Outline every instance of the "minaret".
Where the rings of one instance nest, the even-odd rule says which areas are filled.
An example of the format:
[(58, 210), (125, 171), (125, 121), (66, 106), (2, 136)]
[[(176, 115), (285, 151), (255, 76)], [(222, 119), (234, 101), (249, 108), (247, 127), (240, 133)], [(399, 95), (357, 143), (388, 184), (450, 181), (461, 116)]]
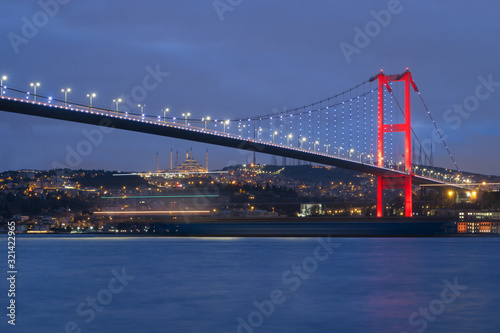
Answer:
[(156, 160), (156, 172), (158, 172), (159, 168), (159, 155), (157, 151)]
[(208, 171), (208, 149), (206, 149), (206, 169), (205, 167), (207, 173)]
[(192, 146), (190, 149), (190, 159), (194, 158), (192, 156)]
[(178, 149), (176, 152), (176, 165), (175, 163), (177, 169), (178, 165), (179, 167), (178, 159), (179, 161), (178, 156)]
[(170, 155), (170, 170), (173, 170), (173, 152), (171, 148)]

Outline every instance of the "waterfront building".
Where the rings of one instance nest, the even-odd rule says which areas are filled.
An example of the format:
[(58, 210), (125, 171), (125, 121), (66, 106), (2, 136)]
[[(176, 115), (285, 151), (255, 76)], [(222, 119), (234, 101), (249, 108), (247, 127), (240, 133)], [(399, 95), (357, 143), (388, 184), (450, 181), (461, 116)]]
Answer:
[(500, 212), (484, 211), (461, 211), (463, 212), (459, 212), (459, 220), (463, 221), (470, 220), (500, 220)]
[(457, 233), (482, 234), (499, 234), (500, 228), (500, 222), (496, 222), (492, 221), (488, 222), (468, 221), (463, 221), (461, 222), (457, 222)]

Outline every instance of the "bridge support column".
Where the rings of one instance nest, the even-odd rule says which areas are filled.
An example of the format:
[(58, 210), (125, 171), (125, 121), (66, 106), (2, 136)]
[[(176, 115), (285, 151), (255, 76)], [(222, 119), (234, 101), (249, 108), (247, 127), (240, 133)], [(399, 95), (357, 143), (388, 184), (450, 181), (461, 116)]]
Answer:
[(383, 217), (384, 213), (383, 191), (383, 187), (382, 184), (383, 180), (382, 176), (377, 176), (377, 212), (376, 216), (379, 217)]
[[(405, 136), (404, 143), (405, 147), (404, 164), (404, 174), (398, 177), (381, 175), (377, 176), (377, 217), (383, 217), (384, 213), (383, 189), (404, 189), (405, 193), (405, 217), (413, 217), (412, 206), (412, 188), (411, 133), (411, 114), (410, 91), (410, 85), (413, 86), (414, 90), (418, 91), (416, 86), (412, 79), (411, 73), (407, 69), (404, 73), (397, 75), (385, 75), (382, 71), (377, 75), (369, 80), (372, 81), (378, 80), (378, 127), (377, 158), (377, 166), (381, 167), (385, 167), (384, 154), (384, 133), (404, 132)], [(404, 113), (405, 119), (404, 123), (396, 124), (384, 124), (384, 88), (390, 93), (392, 92), (389, 82), (403, 81), (405, 85), (405, 108)]]
[(383, 191), (386, 189), (403, 189), (405, 193), (405, 217), (413, 217), (412, 206), (412, 177), (411, 173), (406, 175), (396, 176), (377, 176), (377, 217), (384, 217), (385, 205), (383, 199)]
[(413, 215), (413, 208), (412, 201), (413, 203), (412, 196), (412, 175), (410, 174), (406, 176), (405, 177), (405, 216), (408, 217), (412, 217)]

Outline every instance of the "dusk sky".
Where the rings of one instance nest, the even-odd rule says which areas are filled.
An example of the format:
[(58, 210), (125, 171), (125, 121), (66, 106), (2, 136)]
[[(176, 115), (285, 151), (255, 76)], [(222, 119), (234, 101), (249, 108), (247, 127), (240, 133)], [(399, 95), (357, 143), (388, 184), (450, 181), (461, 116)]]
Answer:
[[(146, 104), (146, 113), (160, 115), (162, 108), (169, 107), (171, 115), (179, 117), (186, 111), (199, 118), (209, 115), (220, 119), (260, 115), (315, 102), (363, 82), (383, 69), (387, 73), (401, 73), (408, 67), (460, 168), (466, 171), (500, 175), (500, 71), (498, 67), (500, 46), (498, 42), (500, 3), (489, 1), (321, 1), (252, 1), (248, 0), (192, 1), (96, 1), (42, 0), (38, 1), (3, 1), (0, 16), (0, 75), (8, 75), (6, 86), (28, 90), (30, 82), (40, 81), (39, 93), (62, 98), (61, 88), (72, 88), (71, 100), (86, 103), (86, 94), (96, 91), (95, 105), (111, 108), (113, 99), (130, 94), (136, 86), (141, 86), (149, 68), (162, 71), (161, 81), (138, 103)], [(51, 169), (54, 162), (64, 163), (68, 147), (75, 147), (94, 126), (0, 112), (0, 170), (35, 169)], [(158, 151), (162, 168), (168, 167), (170, 148), (183, 153), (192, 146), (195, 158), (204, 164), (205, 148), (209, 149), (211, 169), (245, 162), (248, 152), (168, 138), (119, 130), (109, 133), (76, 168), (137, 171), (154, 170)], [(414, 98), (413, 127), (421, 140), (431, 139), (434, 128), (419, 100)], [(454, 168), (442, 144), (435, 143), (435, 165)], [(359, 30), (371, 29), (367, 40), (360, 41)], [(269, 157), (262, 155), (259, 162), (269, 162)]]

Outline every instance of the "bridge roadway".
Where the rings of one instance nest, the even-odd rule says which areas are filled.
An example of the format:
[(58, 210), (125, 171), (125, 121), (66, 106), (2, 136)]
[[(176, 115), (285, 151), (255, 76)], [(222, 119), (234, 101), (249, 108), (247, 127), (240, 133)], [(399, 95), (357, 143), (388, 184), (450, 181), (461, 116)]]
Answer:
[[(7, 112), (68, 121), (101, 126), (106, 126), (126, 130), (205, 143), (291, 158), (375, 175), (392, 176), (396, 177), (404, 175), (404, 172), (354, 161), (317, 152), (260, 141), (241, 138), (235, 135), (201, 128), (162, 121), (131, 114), (126, 115), (121, 112), (94, 108), (74, 107), (67, 107), (55, 104), (50, 104), (3, 96), (0, 99), (0, 110)], [(415, 175), (412, 179), (414, 184), (445, 184), (456, 187), (460, 186), (425, 177)]]

